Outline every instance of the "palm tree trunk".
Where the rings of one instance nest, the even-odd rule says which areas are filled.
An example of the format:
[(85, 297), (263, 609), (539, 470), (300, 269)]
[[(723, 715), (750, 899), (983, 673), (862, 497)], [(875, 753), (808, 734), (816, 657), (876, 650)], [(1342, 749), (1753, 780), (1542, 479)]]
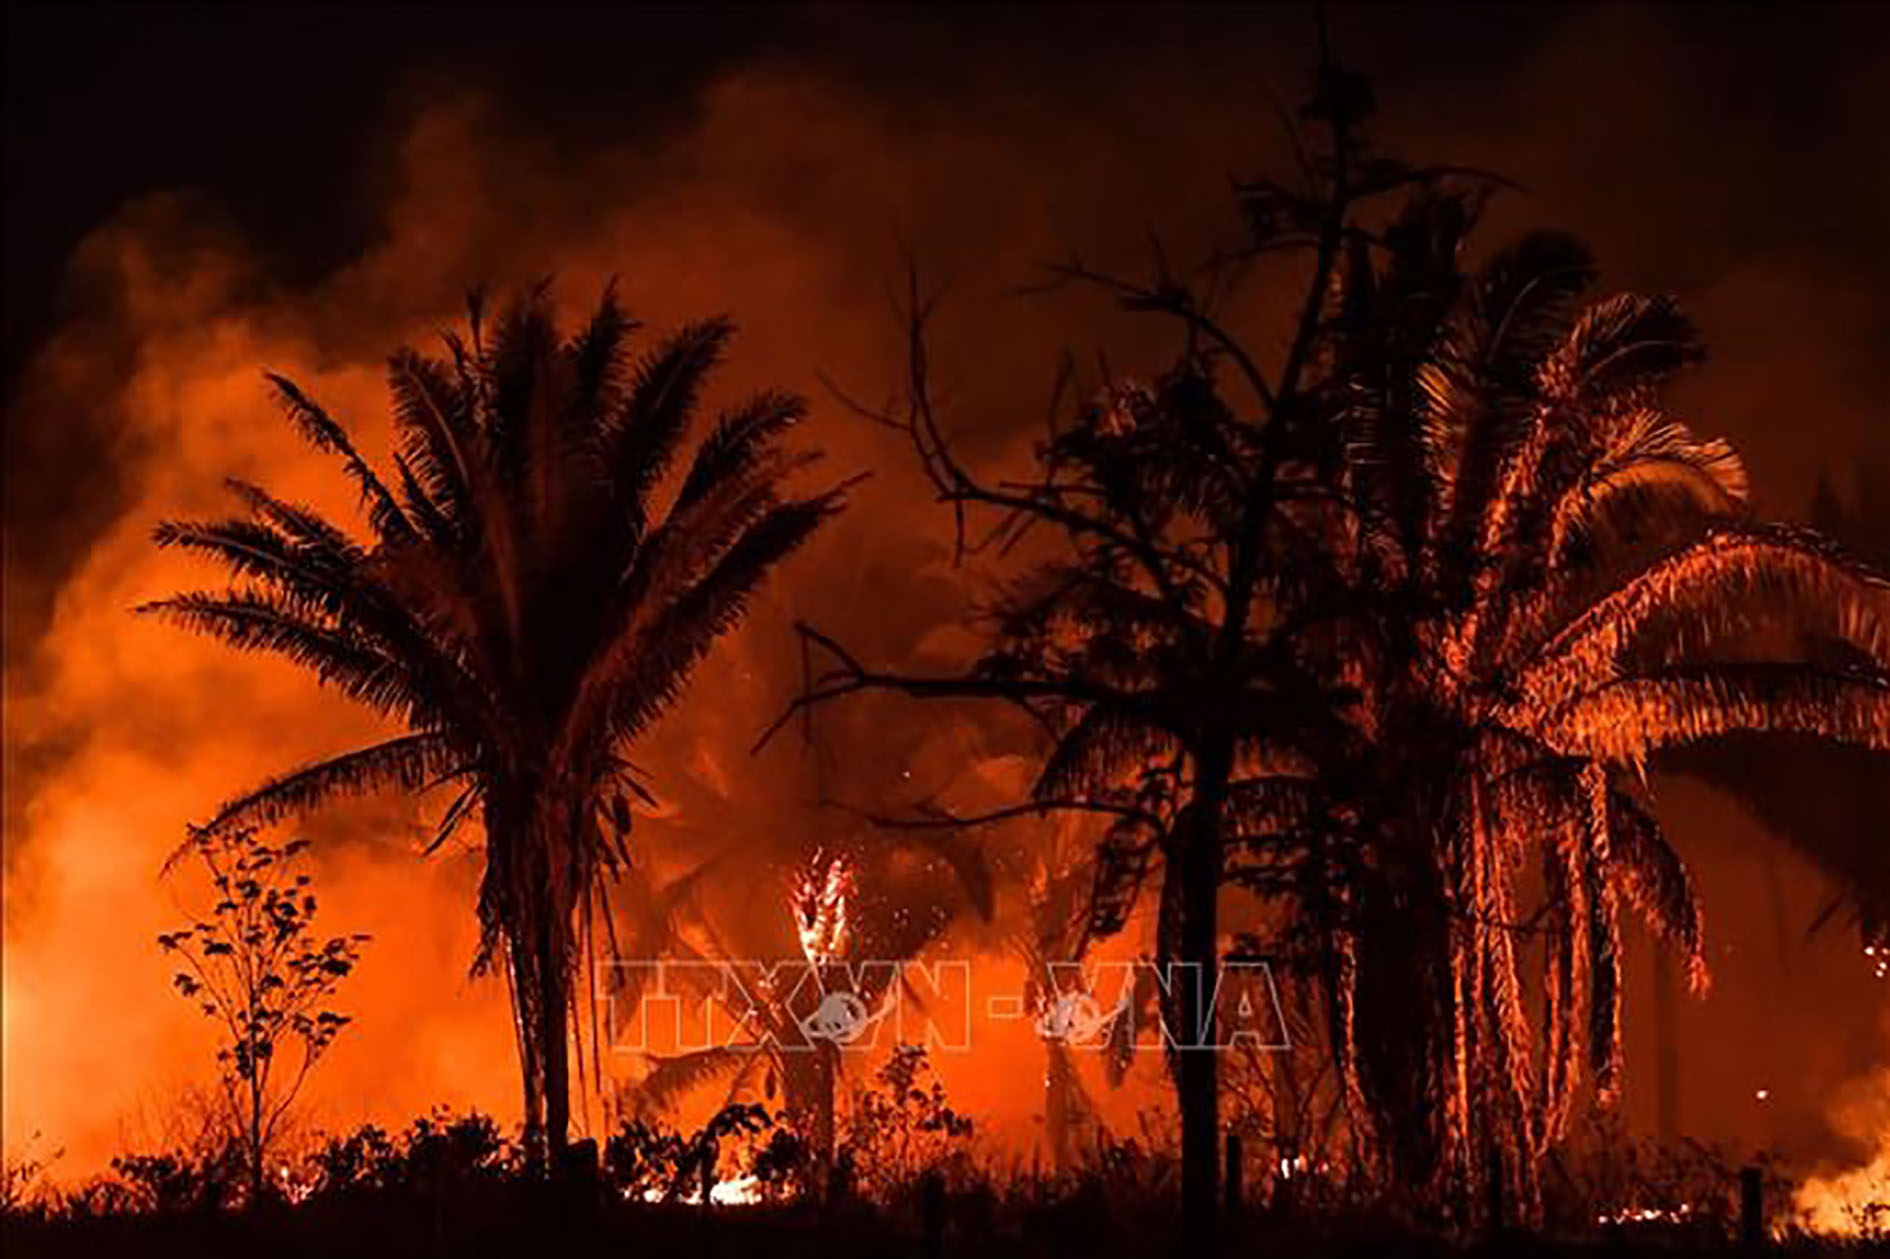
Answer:
[(1460, 1206), (1464, 1186), (1452, 1184), (1451, 1151), (1463, 1134), (1452, 1100), (1449, 1060), (1458, 1047), (1452, 1019), (1452, 977), (1457, 973), (1445, 900), (1434, 867), (1420, 855), (1367, 886), (1360, 900), (1355, 1027), (1360, 1065), (1360, 1087), (1375, 1127), (1386, 1183), (1397, 1192), (1414, 1196), (1421, 1207)]
[(1067, 1049), (1061, 1042), (1050, 1040), (1046, 1042), (1045, 1111), (1046, 1141), (1050, 1150), (1053, 1170), (1059, 1174), (1067, 1172), (1071, 1165), (1072, 1075), (1074, 1068)]
[(553, 907), (545, 915), (539, 931), (539, 1048), (543, 1061), (544, 1091), (544, 1137), (550, 1170), (559, 1175), (569, 1135), (569, 1028), (570, 990), (568, 960), (562, 941), (561, 909)]
[(835, 1154), (836, 1140), (836, 1086), (838, 1047), (830, 1041), (817, 1041), (814, 1050), (814, 1070), (813, 1139), (815, 1154), (823, 1169), (831, 1166)]
[(514, 993), (520, 1037), (521, 1065), (526, 1084), (526, 1147), (529, 1160), (545, 1174), (560, 1176), (569, 1137), (570, 1097), (569, 1076), (571, 985), (571, 954), (567, 940), (575, 907), (571, 880), (559, 877), (557, 865), (569, 848), (556, 828), (559, 811), (545, 803), (541, 788), (527, 787), (510, 796), (503, 820), (515, 827), (516, 837), (508, 847), (516, 874), (511, 885), (518, 919), (513, 923)]
[(1218, 966), (1218, 894), (1222, 873), (1221, 827), (1232, 756), (1212, 750), (1197, 763), (1196, 782), (1180, 847), (1183, 887), (1181, 935), (1182, 987), (1180, 1004), (1183, 1026), (1177, 1030), (1182, 1047), (1177, 1073), (1182, 1145), (1183, 1254), (1193, 1259), (1210, 1259), (1215, 1249), (1219, 1186), (1218, 1056), (1212, 1003)]
[(795, 1126), (807, 1142), (810, 1156), (810, 1183), (818, 1193), (826, 1193), (835, 1153), (836, 1139), (836, 1087), (837, 1047), (827, 1040), (815, 1039), (807, 1050), (783, 1053), (781, 1061), (787, 1106)]
[(507, 945), (522, 1094), (523, 1144), (529, 1164), (539, 1168), (545, 1167), (544, 1148), (545, 1115), (544, 1110), (544, 1078), (539, 1050), (540, 1029), (534, 1016), (540, 990), (536, 974), (535, 951), (527, 948), (523, 940), (510, 940)]
[(522, 1141), (528, 1167), (539, 1174), (548, 1170), (545, 1141), (545, 1073), (540, 1006), (543, 995), (541, 934), (535, 927), (543, 908), (534, 896), (542, 885), (540, 859), (534, 858), (529, 785), (501, 778), (489, 783), (483, 810), (488, 849), (486, 881), (481, 891), (481, 918), (497, 922), (501, 931), (520, 1072)]

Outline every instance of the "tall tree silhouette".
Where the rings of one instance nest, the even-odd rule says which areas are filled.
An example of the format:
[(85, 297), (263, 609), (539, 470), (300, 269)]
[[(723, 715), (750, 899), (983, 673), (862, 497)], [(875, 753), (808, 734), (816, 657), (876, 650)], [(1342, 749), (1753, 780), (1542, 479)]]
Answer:
[[(1304, 150), (1297, 183), (1243, 186), (1253, 240), (1242, 258), (1289, 253), (1307, 262), (1283, 354), (1264, 364), (1216, 316), (1213, 290), (1229, 267), (1210, 266), (1206, 285), (1183, 284), (1159, 259), (1151, 282), (1129, 282), (1073, 263), (1054, 269), (1057, 278), (1099, 285), (1129, 309), (1172, 321), (1185, 340), (1174, 365), (1153, 382), (1111, 381), (1086, 405), (1059, 408), (1030, 479), (983, 479), (955, 453), (934, 401), (926, 343), (934, 303), (909, 290), (909, 375), (902, 405), (871, 416), (906, 433), (939, 498), (956, 514), (961, 550), (1010, 548), (1028, 533), (1054, 539), (1055, 556), (1012, 585), (994, 609), (987, 653), (963, 675), (927, 678), (867, 666), (827, 633), (804, 630), (832, 662), (775, 728), (805, 706), (876, 688), (923, 698), (987, 698), (1024, 708), (1049, 736), (1031, 800), (970, 822), (1066, 808), (1107, 817), (1091, 930), (1116, 931), (1148, 877), (1160, 879), (1159, 955), (1188, 969), (1165, 1013), (1179, 1042), (1201, 1046), (1173, 1055), (1182, 1124), (1184, 1251), (1212, 1254), (1218, 1205), (1219, 1130), (1214, 978), (1221, 951), (1220, 892), (1229, 875), (1229, 850), (1267, 805), (1301, 744), (1343, 744), (1355, 738), (1343, 715), (1349, 683), (1306, 672), (1277, 625), (1288, 504), (1324, 491), (1312, 474), (1323, 445), (1316, 396), (1329, 293), (1357, 214), (1383, 197), (1445, 173), (1358, 155), (1356, 127), (1371, 105), (1362, 79), (1327, 64), (1306, 115), (1325, 140)], [(994, 531), (973, 538), (971, 517), (986, 511), (1000, 520)]]
[[(998, 530), (965, 546), (1009, 547), (1027, 532), (1056, 535), (1056, 557), (1014, 585), (994, 610), (988, 653), (963, 675), (922, 677), (867, 665), (826, 633), (805, 631), (832, 661), (799, 705), (878, 688), (924, 697), (986, 697), (1024, 708), (1050, 735), (1032, 800), (968, 822), (1065, 807), (1109, 816), (1092, 906), (1097, 931), (1116, 925), (1149, 875), (1160, 872), (1159, 953), (1210, 972), (1220, 955), (1220, 889), (1229, 882), (1291, 903), (1297, 942), (1324, 974), (1329, 1032), (1357, 1118), (1374, 1116), (1386, 1178), (1463, 1217), (1485, 1188), (1512, 1187), (1528, 1210), (1535, 1158), (1562, 1127), (1584, 1054), (1604, 1095), (1618, 1074), (1618, 913), (1626, 898), (1699, 969), (1699, 915), (1686, 870), (1654, 821), (1641, 773), (1654, 753), (1744, 730), (1787, 731), (1874, 747), (1890, 742), (1884, 585), (1813, 536), (1748, 520), (1743, 472), (1729, 447), (1697, 438), (1660, 407), (1660, 383), (1701, 354), (1693, 329), (1668, 300), (1625, 296), (1586, 301), (1595, 272), (1584, 248), (1563, 235), (1531, 235), (1468, 276), (1461, 251), (1496, 178), (1454, 167), (1414, 167), (1367, 152), (1356, 129), (1372, 104), (1362, 80), (1328, 64), (1306, 113), (1325, 140), (1304, 150), (1299, 182), (1241, 187), (1251, 235), (1243, 259), (1300, 252), (1310, 279), (1276, 367), (1242, 345), (1199, 294), (1161, 268), (1150, 285), (1062, 267), (1182, 326), (1187, 339), (1176, 366), (1149, 385), (1117, 381), (1050, 434), (1030, 480), (983, 480), (955, 455), (932, 400), (925, 332), (932, 308), (912, 291), (909, 381), (903, 407), (874, 417), (904, 430), (964, 537), (971, 511), (999, 512)], [(1211, 1251), (1218, 1139), (1215, 1055), (1178, 1054), (1187, 1252)], [(1545, 940), (1544, 1059), (1535, 1064), (1518, 966), (1531, 939)], [(1184, 984), (1166, 1012), (1184, 1034), (1216, 1039), (1207, 992)], [(1848, 641), (1854, 658), (1840, 664), (1777, 649), (1767, 629)], [(1516, 867), (1537, 858), (1548, 894), (1533, 916), (1522, 913)]]
[[(1612, 1094), (1619, 1071), (1619, 910), (1625, 900), (1704, 978), (1700, 914), (1686, 869), (1651, 812), (1645, 767), (1658, 752), (1738, 732), (1786, 732), (1868, 747), (1890, 748), (1890, 586), (1813, 535), (1749, 520), (1744, 470), (1724, 442), (1700, 439), (1662, 407), (1661, 385), (1702, 353), (1695, 331), (1670, 300), (1623, 295), (1588, 300), (1595, 272), (1585, 248), (1565, 235), (1531, 234), (1465, 276), (1458, 260), (1483, 192), (1438, 186), (1420, 193), (1374, 244), (1357, 237), (1340, 274), (1322, 402), (1345, 441), (1341, 501), (1298, 550), (1301, 642), (1358, 686), (1366, 756), (1354, 766), (1324, 765), (1322, 811), (1359, 855), (1336, 926), (1346, 954), (1330, 977), (1332, 999), (1397, 1183), (1442, 1188), (1446, 1200), (1487, 1202), (1474, 1188), (1497, 1176), (1530, 1203), (1536, 1160), (1561, 1129), (1583, 1056), (1599, 1094)], [(1542, 1059), (1535, 1065), (1518, 964), (1531, 934), (1543, 939)], [(1526, 859), (1540, 862), (1541, 904), (1526, 910), (1517, 876)], [(1843, 661), (1791, 649), (1801, 635), (1849, 644)]]
[(385, 479), (356, 450), (342, 426), (287, 378), (268, 377), (294, 426), (357, 483), (372, 535), (364, 543), (321, 516), (248, 483), (231, 483), (248, 516), (219, 522), (165, 522), (155, 540), (219, 559), (239, 581), (232, 588), (181, 594), (143, 608), (238, 648), (284, 655), (339, 692), (407, 727), (398, 737), (290, 772), (226, 803), (198, 830), (212, 834), (270, 823), (340, 796), (457, 785), (435, 846), (471, 815), (484, 818), (485, 865), (476, 911), (483, 931), (475, 969), (505, 961), (516, 1017), (528, 1145), (540, 1156), (563, 1148), (569, 1122), (568, 1023), (582, 922), (627, 854), (631, 799), (647, 797), (624, 753), (680, 699), (693, 668), (740, 617), (762, 579), (839, 507), (838, 491), (793, 498), (782, 481), (816, 456), (786, 452), (778, 440), (805, 416), (799, 397), (765, 392), (727, 411), (689, 454), (688, 435), (704, 385), (733, 332), (723, 318), (693, 323), (633, 358), (633, 322), (609, 290), (580, 332), (562, 336), (542, 284), (489, 320), (475, 295), (464, 335), (447, 333), (443, 359), (402, 348), (388, 362), (399, 449)]

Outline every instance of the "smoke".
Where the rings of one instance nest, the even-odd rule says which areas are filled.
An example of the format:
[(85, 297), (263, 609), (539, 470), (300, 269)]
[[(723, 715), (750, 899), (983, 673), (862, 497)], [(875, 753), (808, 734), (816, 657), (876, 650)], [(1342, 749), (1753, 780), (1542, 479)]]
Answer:
[(1890, 1070), (1867, 1080), (1855, 1081), (1841, 1089), (1832, 1109), (1837, 1126), (1860, 1145), (1871, 1151), (1866, 1162), (1810, 1178), (1797, 1190), (1794, 1204), (1814, 1231), (1838, 1234), (1861, 1234), (1880, 1238), (1890, 1206), (1890, 1140), (1885, 1134), (1890, 1132)]
[[(23, 424), (56, 424), (61, 410), (102, 407), (114, 426), (99, 461), (126, 491), (74, 570), (57, 579), (46, 630), (8, 671), (9, 810), (6, 901), (6, 1120), (9, 1143), (39, 1132), (66, 1151), (65, 1171), (95, 1167), (119, 1145), (121, 1118), (152, 1090), (173, 1090), (207, 1067), (205, 1028), (173, 994), (153, 937), (185, 920), (189, 888), (156, 881), (185, 824), (272, 771), (372, 739), (373, 723), (280, 663), (244, 658), (128, 613), (137, 603), (217, 576), (148, 544), (157, 519), (228, 512), (222, 479), (241, 476), (349, 519), (347, 484), (269, 411), (259, 372), (285, 372), (346, 421), (371, 455), (387, 448), (380, 356), (398, 343), (424, 343), (456, 316), (469, 282), (509, 288), (549, 274), (573, 318), (615, 276), (635, 313), (660, 325), (732, 307), (743, 330), (720, 385), (723, 401), (763, 384), (785, 384), (824, 401), (815, 436), (835, 473), (874, 468), (848, 525), (801, 558), (744, 635), (705, 674), (693, 706), (647, 757), (660, 791), (698, 804), (664, 823), (711, 846), (744, 839), (791, 854), (811, 813), (783, 825), (785, 803), (808, 796), (792, 755), (752, 763), (746, 749), (799, 678), (785, 627), (790, 613), (855, 608), (864, 645), (910, 644), (963, 607), (942, 546), (947, 521), (912, 508), (922, 497), (883, 438), (828, 399), (816, 371), (876, 392), (895, 378), (898, 335), (883, 283), (899, 266), (899, 238), (926, 240), (926, 258), (982, 294), (992, 343), (954, 393), (966, 416), (1039, 415), (1054, 350), (1022, 303), (987, 299), (1062, 247), (1064, 182), (1036, 174), (1017, 137), (895, 116), (848, 89), (765, 67), (728, 74), (704, 94), (694, 123), (654, 144), (573, 154), (508, 126), (494, 100), (469, 93), (428, 105), (410, 122), (379, 243), (309, 289), (286, 288), (196, 199), (161, 195), (128, 206), (79, 250), (72, 276), (99, 314), (64, 331), (34, 363)], [(375, 936), (342, 1002), (357, 1018), (310, 1086), (318, 1114), (397, 1118), (441, 1101), (515, 1111), (503, 988), (468, 981), (476, 863), (468, 856), (421, 860), (413, 807), (393, 802), (309, 821), (321, 858), (324, 926)], [(1126, 157), (1101, 149), (1065, 158), (1078, 186)], [(916, 762), (848, 772), (895, 782), (918, 764), (936, 788), (951, 771)], [(1009, 195), (967, 199), (956, 182), (973, 169)]]
[[(950, 567), (948, 514), (930, 509), (898, 443), (846, 413), (823, 379), (875, 402), (899, 380), (901, 340), (888, 296), (907, 249), (950, 287), (935, 348), (952, 414), (977, 459), (1015, 459), (1033, 435), (1062, 348), (1130, 370), (1164, 353), (1160, 329), (1127, 321), (1093, 295), (1007, 296), (1042, 261), (1070, 256), (1133, 273), (1146, 265), (1149, 228), (1182, 260), (1235, 234), (1224, 176), (1280, 168), (1287, 155), (1271, 95), (1298, 96), (1304, 22), (1144, 16), (1090, 38), (1007, 18), (985, 43), (928, 18), (936, 43), (859, 41), (829, 58), (757, 55), (723, 66), (652, 134), (593, 123), (577, 136), (539, 126), (501, 92), (434, 84), (394, 127), (370, 245), (314, 280), (281, 280), (265, 240), (242, 237), (203, 196), (165, 193), (133, 201), (85, 240), (68, 267), (70, 320), (39, 351), (13, 401), (12, 433), (85, 432), (84, 459), (48, 438), (38, 492), (10, 496), (9, 517), (32, 518), (51, 559), (10, 548), (7, 563), (4, 1134), (9, 1148), (42, 1131), (70, 1174), (95, 1168), (120, 1146), (125, 1116), (207, 1071), (208, 1029), (173, 993), (153, 938), (186, 916), (156, 872), (188, 821), (269, 772), (373, 738), (373, 723), (291, 671), (129, 616), (134, 604), (216, 576), (148, 545), (158, 518), (226, 512), (221, 479), (240, 475), (347, 518), (346, 484), (269, 413), (259, 371), (284, 371), (346, 420), (371, 454), (387, 445), (381, 359), (397, 343), (428, 344), (475, 282), (503, 290), (549, 274), (571, 319), (615, 276), (632, 311), (659, 326), (726, 309), (742, 329), (719, 387), (723, 399), (765, 384), (801, 389), (821, 405), (812, 433), (835, 474), (872, 469), (847, 515), (785, 574), (643, 760), (670, 807), (651, 835), (672, 850), (791, 856), (844, 821), (811, 805), (808, 763), (790, 747), (750, 759), (747, 747), (799, 680), (787, 622), (806, 615), (885, 659), (949, 658), (965, 644), (949, 630), (983, 579)], [(1872, 151), (1861, 121), (1884, 89), (1869, 39), (1837, 52), (1809, 117), (1720, 119), (1708, 105), (1745, 74), (1748, 42), (1705, 40), (1677, 19), (1615, 11), (1507, 33), (1506, 60), (1464, 76), (1416, 72), (1420, 59), (1452, 65), (1428, 19), (1359, 15), (1357, 58), (1380, 76), (1388, 149), (1491, 166), (1530, 189), (1500, 204), (1494, 234), (1547, 219), (1592, 237), (1614, 284), (1681, 293), (1718, 348), (1691, 409), (1744, 448), (1768, 502), (1801, 513), (1820, 467), (1883, 445), (1881, 349), (1890, 323), (1882, 256), (1863, 251), (1890, 198), (1889, 163), (1857, 170), (1846, 214), (1820, 203), (1836, 185), (1819, 162)], [(341, 1003), (357, 1018), (311, 1084), (311, 1107), (330, 1121), (397, 1120), (440, 1101), (516, 1113), (503, 986), (469, 980), (477, 854), (417, 855), (422, 814), (394, 800), (313, 820), (325, 926), (375, 936)], [(917, 798), (1016, 750), (1009, 735), (962, 712), (877, 708), (839, 722), (858, 754), (827, 767), (826, 791), (867, 804)], [(1018, 1126), (1042, 1097), (1025, 1072), (977, 1064), (1028, 1061), (1032, 1045), (995, 1040), (969, 1065), (941, 1064), (955, 1101)], [(1832, 1020), (1852, 1072), (1882, 1050)], [(1681, 792), (1675, 828), (1714, 810)], [(1708, 904), (1730, 939), (1743, 915)]]

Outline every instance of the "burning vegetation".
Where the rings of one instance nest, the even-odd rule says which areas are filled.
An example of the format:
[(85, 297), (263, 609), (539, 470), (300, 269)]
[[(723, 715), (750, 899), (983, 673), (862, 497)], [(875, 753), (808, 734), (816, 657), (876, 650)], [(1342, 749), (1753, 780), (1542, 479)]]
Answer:
[[(1890, 578), (1825, 534), (1763, 517), (1737, 451), (1678, 414), (1673, 382), (1705, 357), (1702, 336), (1673, 299), (1607, 291), (1585, 243), (1543, 230), (1485, 249), (1476, 234), (1506, 183), (1479, 170), (1408, 162), (1374, 147), (1370, 85), (1327, 57), (1291, 134), (1292, 170), (1236, 185), (1239, 242), (1183, 269), (1158, 248), (1146, 275), (1063, 263), (1049, 286), (1102, 296), (1158, 332), (1161, 354), (1136, 371), (1060, 369), (1044, 436), (1021, 458), (974, 457), (951, 415), (941, 304), (914, 265), (902, 290), (899, 385), (885, 405), (837, 399), (949, 527), (950, 611), (822, 607), (743, 626), (808, 551), (846, 534), (855, 485), (817, 471), (802, 396), (768, 384), (718, 406), (712, 386), (740, 349), (726, 318), (650, 331), (609, 284), (574, 324), (547, 282), (493, 304), (475, 291), (458, 326), (386, 360), (390, 441), (378, 443), (285, 374), (266, 378), (289, 427), (346, 490), (313, 503), (256, 468), (228, 481), (237, 513), (159, 522), (155, 550), (209, 562), (225, 582), (144, 601), (138, 611), (233, 649), (281, 659), (362, 712), (357, 747), (287, 766), (182, 825), (216, 900), (156, 943), (182, 965), (174, 985), (217, 1023), (222, 1092), (197, 1134), (70, 1189), (8, 1154), (6, 1214), (48, 1245), (86, 1244), (130, 1219), (186, 1220), (213, 1249), (280, 1207), (305, 1240), (385, 1217), (387, 1246), (639, 1237), (684, 1245), (705, 1218), (763, 1246), (999, 1244), (1134, 1253), (1179, 1235), (1182, 1251), (1529, 1234), (1542, 1244), (1885, 1235), (1884, 1087), (1850, 1108), (1863, 1165), (1783, 1171), (1746, 1153), (1637, 1146), (1621, 1125), (1628, 933), (1639, 930), (1696, 995), (1715, 960), (1697, 872), (1655, 805), (1660, 772), (1687, 748), (1758, 736), (1890, 754)], [(300, 1087), (354, 1023), (340, 1012), (367, 936), (315, 940), (308, 840), (270, 838), (352, 801), (424, 812), (426, 856), (469, 863), (470, 971), (502, 991), (511, 1018), (516, 1116), (440, 1110), (402, 1130), (297, 1126)], [(1890, 887), (1844, 837), (1793, 836), (1829, 879), (1879, 981), (1890, 963)], [(1038, 1129), (1021, 1142), (994, 1132), (934, 1074), (957, 1052), (1025, 1085)], [(666, 739), (719, 722), (771, 758), (800, 757), (786, 787), (700, 746), (689, 761)], [(1018, 980), (1004, 1002), (951, 992), (939, 966), (960, 958)], [(722, 810), (742, 795), (819, 819), (759, 836)], [(794, 660), (797, 690), (754, 682), (769, 653)], [(940, 1034), (959, 999), (977, 1046)], [(1134, 975), (1117, 993), (1095, 985), (1104, 962)], [(653, 1008), (675, 1014), (668, 1039), (647, 1037)], [(1267, 981), (1235, 993), (1235, 963)]]

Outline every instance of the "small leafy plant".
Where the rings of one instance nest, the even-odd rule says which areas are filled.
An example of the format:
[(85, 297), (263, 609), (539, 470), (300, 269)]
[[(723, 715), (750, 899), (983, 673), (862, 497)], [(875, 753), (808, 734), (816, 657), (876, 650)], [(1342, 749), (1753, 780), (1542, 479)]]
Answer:
[[(604, 1170), (608, 1183), (627, 1199), (637, 1201), (703, 1201), (717, 1182), (723, 1142), (732, 1138), (752, 1145), (764, 1131), (783, 1136), (763, 1106), (737, 1103), (722, 1108), (692, 1137), (640, 1120), (627, 1120), (607, 1142), (604, 1154)], [(752, 1173), (766, 1192), (779, 1191), (793, 1167), (788, 1145), (772, 1139), (756, 1156)]]
[(187, 848), (204, 870), (215, 901), (208, 914), (182, 928), (159, 936), (158, 945), (181, 963), (172, 980), (178, 992), (219, 1025), (225, 1037), (218, 1050), (219, 1082), (236, 1128), (246, 1190), (252, 1201), (268, 1191), (265, 1161), (308, 1074), (350, 1019), (329, 1007), (339, 986), (353, 970), (367, 935), (351, 934), (319, 940), (313, 927), (319, 903), (309, 873), (296, 868), (306, 840), (274, 846), (250, 831), (194, 833)]
[(874, 1084), (855, 1092), (848, 1134), (839, 1156), (850, 1167), (860, 1190), (868, 1196), (890, 1200), (908, 1193), (927, 1173), (963, 1173), (968, 1166), (974, 1121), (950, 1108), (942, 1083), (935, 1078), (924, 1047), (902, 1043), (876, 1073)]

